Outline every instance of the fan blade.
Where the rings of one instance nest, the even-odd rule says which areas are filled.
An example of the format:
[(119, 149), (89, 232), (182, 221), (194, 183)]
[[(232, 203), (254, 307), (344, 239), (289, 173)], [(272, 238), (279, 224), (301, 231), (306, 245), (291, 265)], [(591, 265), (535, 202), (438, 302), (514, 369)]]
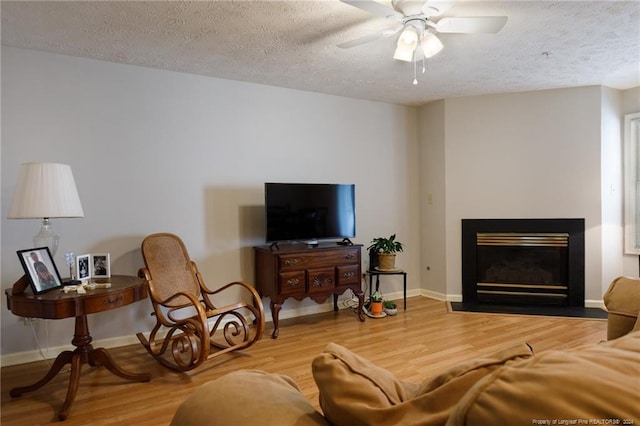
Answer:
[(387, 18), (394, 17), (398, 19), (402, 19), (403, 15), (388, 7), (382, 4), (372, 0), (339, 0), (342, 2), (370, 13), (379, 16)]
[(422, 7), (422, 11), (427, 17), (440, 16), (448, 10), (455, 4), (455, 0), (443, 1), (433, 0), (435, 1), (427, 1)]
[(395, 29), (387, 30), (377, 33), (362, 37), (352, 40), (338, 44), (337, 47), (345, 49), (350, 48), (378, 40), (392, 36), (400, 31), (404, 26), (400, 26)]
[(506, 23), (508, 18), (505, 15), (500, 17), (458, 17), (444, 18), (437, 22), (435, 26), (436, 30), (441, 33), (497, 33), (503, 28)]

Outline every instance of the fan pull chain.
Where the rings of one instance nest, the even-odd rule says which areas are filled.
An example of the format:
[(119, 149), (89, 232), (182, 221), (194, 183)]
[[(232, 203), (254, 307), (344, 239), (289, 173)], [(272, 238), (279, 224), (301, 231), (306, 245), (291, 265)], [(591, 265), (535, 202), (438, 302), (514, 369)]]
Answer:
[(417, 61), (413, 61), (414, 67), (414, 76), (413, 85), (417, 85), (418, 84), (417, 75)]

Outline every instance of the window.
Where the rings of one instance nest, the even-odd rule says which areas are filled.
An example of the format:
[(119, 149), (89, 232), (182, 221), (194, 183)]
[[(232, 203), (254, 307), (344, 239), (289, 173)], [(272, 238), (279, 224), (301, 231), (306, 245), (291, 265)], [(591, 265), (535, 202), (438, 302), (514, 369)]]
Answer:
[(640, 254), (640, 113), (634, 113), (625, 115), (625, 138), (624, 163), (625, 167), (624, 171), (625, 181), (625, 253), (630, 254)]

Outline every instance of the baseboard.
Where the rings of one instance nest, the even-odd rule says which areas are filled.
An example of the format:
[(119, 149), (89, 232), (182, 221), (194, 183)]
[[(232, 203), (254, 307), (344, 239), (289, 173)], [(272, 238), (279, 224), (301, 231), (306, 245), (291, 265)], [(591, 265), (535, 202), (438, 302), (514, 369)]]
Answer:
[[(0, 362), (3, 367), (8, 366), (33, 362), (42, 361), (44, 357), (40, 354), (40, 350), (36, 350), (26, 351), (2, 355)], [(139, 342), (135, 335), (125, 336), (102, 339), (92, 341), (92, 346), (99, 347), (112, 348), (134, 344)], [(57, 346), (43, 348), (43, 354), (46, 359), (52, 359), (56, 358), (58, 354), (64, 351), (72, 351), (76, 348), (71, 344), (67, 345)]]
[[(280, 312), (279, 320), (294, 318), (321, 313), (333, 311), (333, 301), (330, 300), (322, 304), (315, 304), (307, 306), (283, 308)], [(1, 356), (0, 361), (0, 366), (8, 366), (40, 361), (44, 358), (36, 348), (35, 350), (6, 354)], [(95, 347), (112, 348), (140, 343), (135, 335), (131, 335), (94, 340), (91, 344)], [(446, 295), (442, 293), (421, 289), (407, 290), (407, 297), (421, 296), (443, 301), (458, 302), (462, 301), (462, 295)], [(44, 356), (48, 359), (53, 359), (62, 351), (75, 349), (72, 345), (63, 345), (44, 349)], [(600, 300), (586, 300), (585, 307), (599, 308), (604, 309), (604, 303)], [(398, 301), (403, 299), (403, 291), (385, 294), (385, 298)], [(343, 299), (338, 302), (339, 309), (346, 309), (351, 307), (345, 302), (351, 299)], [(272, 323), (270, 311), (265, 314), (265, 323)], [(364, 300), (368, 297), (367, 293)]]

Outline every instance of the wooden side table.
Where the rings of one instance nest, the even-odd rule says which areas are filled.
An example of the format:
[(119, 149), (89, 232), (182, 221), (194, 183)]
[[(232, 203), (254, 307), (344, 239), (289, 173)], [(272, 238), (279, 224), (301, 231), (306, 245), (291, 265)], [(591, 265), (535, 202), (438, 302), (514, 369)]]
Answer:
[(105, 348), (93, 348), (87, 320), (87, 315), (120, 307), (147, 298), (147, 285), (144, 280), (133, 276), (114, 275), (110, 278), (111, 288), (88, 290), (86, 294), (79, 294), (75, 292), (66, 293), (56, 290), (38, 295), (30, 294), (23, 292), (28, 285), (28, 279), (25, 275), (10, 289), (5, 290), (8, 307), (14, 315), (25, 317), (48, 319), (59, 319), (75, 317), (75, 327), (74, 336), (71, 342), (76, 348), (72, 351), (63, 351), (58, 355), (47, 374), (43, 378), (31, 385), (11, 389), (10, 393), (11, 397), (19, 397), (24, 393), (33, 391), (45, 385), (67, 364), (71, 364), (71, 371), (66, 398), (58, 413), (58, 420), (65, 420), (77, 393), (82, 365), (105, 366), (111, 373), (128, 380), (147, 382), (152, 376), (148, 373), (139, 374), (128, 372), (117, 365)]
[(385, 271), (379, 270), (367, 270), (366, 272), (369, 276), (369, 298), (371, 301), (372, 291), (372, 285), (373, 277), (376, 276), (376, 291), (379, 291), (380, 280), (380, 276), (391, 275), (403, 275), (404, 306), (404, 310), (406, 310), (406, 302), (407, 280), (407, 275), (406, 271), (402, 270)]

